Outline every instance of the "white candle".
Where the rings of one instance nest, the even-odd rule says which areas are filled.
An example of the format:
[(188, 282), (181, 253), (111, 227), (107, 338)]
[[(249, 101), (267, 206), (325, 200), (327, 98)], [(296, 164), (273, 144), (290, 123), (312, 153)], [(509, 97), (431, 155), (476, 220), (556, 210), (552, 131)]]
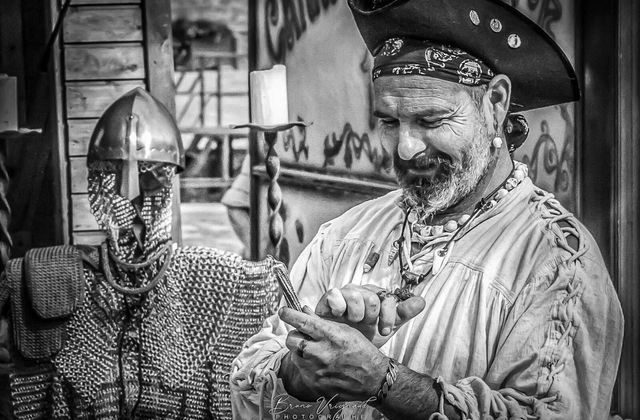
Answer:
[(271, 70), (253, 71), (250, 75), (250, 85), (252, 122), (256, 124), (269, 125), (275, 125), (284, 124), (289, 122), (288, 109), (286, 70), (285, 65), (275, 65)]

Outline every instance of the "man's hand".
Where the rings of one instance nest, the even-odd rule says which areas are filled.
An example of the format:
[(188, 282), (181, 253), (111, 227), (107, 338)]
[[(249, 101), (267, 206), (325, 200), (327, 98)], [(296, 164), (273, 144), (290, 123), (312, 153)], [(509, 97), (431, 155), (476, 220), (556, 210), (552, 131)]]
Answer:
[(348, 285), (340, 289), (331, 289), (322, 296), (315, 310), (316, 314), (323, 318), (346, 324), (358, 330), (378, 348), (385, 344), (401, 326), (422, 312), (426, 304), (423, 298), (415, 296), (399, 303), (396, 296), (388, 293), (382, 288), (372, 285)]
[(279, 313), (280, 319), (297, 329), (290, 332), (286, 340), (287, 347), (290, 351), (283, 361), (280, 374), (288, 393), (302, 401), (314, 401), (323, 396), (340, 401), (365, 401), (375, 395), (386, 373), (388, 360), (373, 344), (358, 331), (344, 324), (322, 319), (312, 314), (299, 312), (288, 308), (282, 308)]

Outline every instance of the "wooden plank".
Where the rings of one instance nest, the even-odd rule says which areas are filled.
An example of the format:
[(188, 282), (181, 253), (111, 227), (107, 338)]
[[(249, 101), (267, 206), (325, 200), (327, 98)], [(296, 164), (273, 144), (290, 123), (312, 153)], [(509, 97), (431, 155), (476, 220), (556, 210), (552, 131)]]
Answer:
[(83, 5), (95, 5), (104, 4), (108, 5), (113, 4), (139, 4), (142, 0), (73, 0), (71, 3), (72, 6)]
[(106, 238), (106, 234), (101, 231), (77, 231), (73, 233), (73, 243), (76, 245), (98, 245), (102, 243)]
[(64, 24), (63, 39), (65, 43), (115, 42), (128, 41), (139, 41), (143, 39), (142, 26), (142, 14), (140, 6), (125, 6), (100, 6), (74, 7), (70, 8)]
[(72, 231), (94, 231), (99, 230), (97, 223), (93, 215), (91, 214), (88, 199), (88, 194), (71, 195), (72, 207)]
[(122, 95), (137, 87), (144, 87), (144, 80), (138, 81), (85, 82), (70, 82), (66, 84), (67, 114), (67, 118), (96, 118), (100, 117), (107, 107)]
[(87, 176), (88, 172), (86, 164), (86, 158), (71, 158), (69, 161), (70, 166), (71, 186), (71, 193), (87, 193), (88, 189)]
[(68, 120), (68, 133), (69, 145), (68, 152), (69, 156), (86, 156), (88, 152), (89, 143), (94, 129), (97, 123), (98, 119), (90, 119), (86, 120)]
[(141, 44), (84, 44), (82, 45), (66, 45), (65, 50), (65, 56), (66, 80), (128, 79), (143, 79), (145, 75), (144, 50)]
[(180, 187), (186, 189), (216, 188), (227, 188), (231, 185), (232, 181), (230, 180), (225, 180), (221, 178), (201, 177), (188, 178), (186, 177), (180, 177)]

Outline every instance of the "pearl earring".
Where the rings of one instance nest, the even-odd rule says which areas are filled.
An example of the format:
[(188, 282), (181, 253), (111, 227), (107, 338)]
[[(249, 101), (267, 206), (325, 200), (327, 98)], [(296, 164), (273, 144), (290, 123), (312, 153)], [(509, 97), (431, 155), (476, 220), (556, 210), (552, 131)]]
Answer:
[(497, 149), (499, 149), (502, 147), (503, 143), (503, 141), (501, 137), (497, 136), (493, 139), (492, 143), (493, 147)]

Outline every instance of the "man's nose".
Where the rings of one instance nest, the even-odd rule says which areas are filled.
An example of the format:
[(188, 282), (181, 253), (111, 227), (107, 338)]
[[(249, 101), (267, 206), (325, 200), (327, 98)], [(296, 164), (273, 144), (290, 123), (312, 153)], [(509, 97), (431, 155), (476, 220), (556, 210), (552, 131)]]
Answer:
[(407, 161), (410, 160), (418, 154), (422, 152), (427, 148), (426, 145), (422, 139), (416, 136), (408, 126), (401, 125), (400, 129), (398, 147), (398, 154), (400, 158)]

